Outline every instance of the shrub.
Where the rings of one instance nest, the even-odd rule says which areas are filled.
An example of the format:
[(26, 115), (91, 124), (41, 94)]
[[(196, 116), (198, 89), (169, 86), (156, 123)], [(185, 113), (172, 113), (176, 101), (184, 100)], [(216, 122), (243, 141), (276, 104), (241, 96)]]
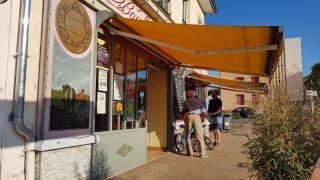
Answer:
[(319, 156), (320, 152), (320, 112), (319, 105), (316, 105), (315, 110), (312, 111), (308, 103), (302, 104), (291, 102), (288, 99), (285, 95), (280, 95), (272, 99), (267, 99), (256, 105), (255, 110), (259, 112), (252, 121), (252, 135), (247, 135), (249, 141), (244, 145), (249, 155), (250, 160), (249, 164), (249, 168), (253, 176), (257, 177), (259, 179), (307, 179), (309, 176), (315, 163)]

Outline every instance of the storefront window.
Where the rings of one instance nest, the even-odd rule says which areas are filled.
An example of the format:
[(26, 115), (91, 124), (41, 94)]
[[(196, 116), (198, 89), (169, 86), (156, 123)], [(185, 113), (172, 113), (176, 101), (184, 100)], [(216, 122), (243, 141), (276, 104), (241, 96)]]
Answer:
[(116, 41), (113, 45), (113, 58), (114, 64), (113, 62), (114, 72), (114, 92), (113, 107), (112, 130), (119, 130), (124, 129), (124, 114), (123, 110), (124, 104), (124, 81), (125, 75), (124, 77), (125, 69), (125, 49), (124, 45)]
[(51, 90), (50, 120), (49, 131), (63, 130), (67, 130), (84, 129), (89, 128), (90, 96), (91, 62), (91, 54), (81, 58), (71, 58), (62, 48), (58, 42), (54, 43), (54, 47), (53, 51), (55, 55), (53, 61), (53, 68)]
[(110, 44), (111, 44), (108, 37), (103, 35), (104, 34), (99, 33), (98, 35), (97, 54), (97, 71), (96, 90), (97, 90), (96, 97), (96, 105), (95, 126), (95, 130), (96, 132), (100, 131), (104, 131), (108, 130), (108, 113), (109, 115), (108, 108), (108, 84), (109, 62), (109, 56)]
[(137, 88), (137, 94), (138, 98), (137, 107), (136, 118), (137, 116), (136, 122), (137, 128), (141, 127), (145, 127), (146, 117), (146, 102), (147, 82), (147, 57), (141, 54), (138, 54), (138, 58), (137, 67), (138, 71)]
[(131, 50), (131, 48), (127, 48), (127, 54), (126, 59), (127, 63), (126, 70), (126, 84), (125, 88), (126, 94), (125, 101), (126, 101), (125, 105), (126, 123), (126, 127), (127, 129), (131, 129), (135, 127), (135, 122), (136, 116), (135, 118), (136, 107), (135, 109), (136, 101), (136, 79), (137, 75), (136, 66), (136, 55), (135, 51)]
[[(111, 43), (111, 38), (99, 34), (97, 58), (97, 81), (96, 108), (95, 131), (121, 130), (145, 127), (146, 121), (146, 109), (147, 81), (147, 56), (140, 51), (135, 46), (125, 43), (125, 41), (116, 39)], [(108, 102), (109, 95), (108, 88), (110, 84), (109, 64), (112, 63), (113, 71), (113, 97), (111, 106), (113, 112), (109, 112), (109, 106)], [(111, 122), (108, 121), (109, 113), (112, 113), (112, 117)], [(112, 45), (112, 54), (108, 53)], [(109, 54), (113, 58), (109, 60)], [(103, 45), (103, 47), (98, 47)]]

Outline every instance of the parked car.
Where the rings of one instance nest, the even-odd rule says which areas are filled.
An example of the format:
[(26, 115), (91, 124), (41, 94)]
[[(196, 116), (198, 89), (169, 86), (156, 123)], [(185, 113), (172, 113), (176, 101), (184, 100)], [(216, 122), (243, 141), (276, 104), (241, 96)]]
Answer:
[(254, 116), (253, 109), (248, 107), (239, 107), (235, 109), (231, 112), (233, 113), (237, 113), (239, 114), (241, 118), (252, 118)]

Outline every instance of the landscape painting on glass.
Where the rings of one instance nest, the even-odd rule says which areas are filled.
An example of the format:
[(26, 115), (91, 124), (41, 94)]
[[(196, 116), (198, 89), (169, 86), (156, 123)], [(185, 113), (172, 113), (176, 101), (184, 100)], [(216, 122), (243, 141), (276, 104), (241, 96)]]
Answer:
[(81, 58), (73, 58), (66, 54), (62, 49), (59, 44), (60, 43), (55, 43), (54, 47), (53, 74), (51, 94), (50, 122), (50, 130), (60, 130), (83, 129), (89, 127), (90, 95), (90, 88), (91, 66), (91, 53)]

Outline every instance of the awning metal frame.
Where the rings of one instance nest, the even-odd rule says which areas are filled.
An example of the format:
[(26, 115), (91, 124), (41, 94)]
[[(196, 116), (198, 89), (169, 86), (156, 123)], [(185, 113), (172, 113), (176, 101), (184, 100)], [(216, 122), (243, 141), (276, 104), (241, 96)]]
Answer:
[(199, 50), (195, 51), (187, 48), (181, 47), (165, 42), (148, 38), (134, 34), (118, 30), (112, 27), (110, 27), (110, 33), (114, 35), (118, 35), (124, 37), (141, 41), (149, 43), (160, 46), (178, 50), (184, 52), (191, 54), (198, 55), (208, 55), (221, 54), (234, 53), (251, 52), (266, 51), (270, 51), (277, 50), (278, 46), (278, 45), (257, 46), (244, 47), (238, 48), (228, 48), (216, 50)]
[[(224, 88), (226, 89), (238, 91), (249, 92), (263, 92), (263, 90), (255, 90), (249, 89), (244, 89), (237, 87), (238, 88), (225, 86), (224, 85), (216, 84), (217, 85), (219, 86), (214, 86), (213, 87), (217, 87), (220, 86), (220, 88)], [(209, 83), (209, 84), (213, 84), (215, 83), (212, 83), (212, 82), (205, 79), (196, 77), (189, 75), (186, 77), (193, 79)], [(209, 86), (207, 87), (211, 87), (213, 86), (207, 85)], [(262, 88), (264, 89), (266, 87)]]

